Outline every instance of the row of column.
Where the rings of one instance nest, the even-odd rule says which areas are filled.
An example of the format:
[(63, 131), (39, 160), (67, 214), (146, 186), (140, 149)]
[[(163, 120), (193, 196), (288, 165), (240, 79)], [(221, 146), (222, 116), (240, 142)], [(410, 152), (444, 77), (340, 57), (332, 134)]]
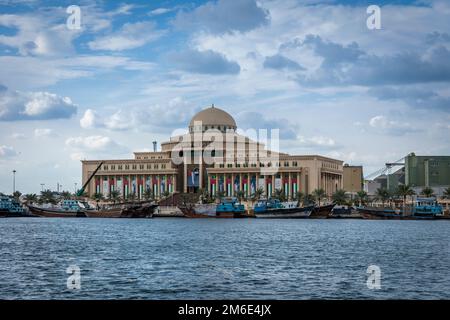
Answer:
[(101, 193), (106, 197), (108, 197), (112, 191), (118, 191), (121, 197), (128, 197), (129, 195), (134, 193), (138, 199), (143, 199), (146, 191), (150, 190), (155, 197), (159, 197), (167, 191), (172, 194), (176, 189), (176, 174), (166, 174), (164, 175), (125, 175), (103, 176), (96, 176), (94, 180), (95, 186), (94, 193)]
[(276, 189), (282, 190), (286, 198), (292, 199), (300, 189), (300, 173), (297, 172), (278, 175), (262, 175), (258, 173), (232, 173), (228, 174), (224, 173), (218, 174), (208, 174), (207, 180), (208, 182), (207, 188), (211, 195), (214, 196), (219, 192), (225, 192), (225, 196), (235, 196), (238, 191), (244, 191), (245, 196), (251, 196), (259, 188), (263, 188), (265, 197), (271, 197)]
[(322, 173), (321, 176), (321, 188), (323, 188), (328, 195), (330, 195), (337, 191), (337, 190), (342, 188), (341, 176), (335, 174), (327, 173)]

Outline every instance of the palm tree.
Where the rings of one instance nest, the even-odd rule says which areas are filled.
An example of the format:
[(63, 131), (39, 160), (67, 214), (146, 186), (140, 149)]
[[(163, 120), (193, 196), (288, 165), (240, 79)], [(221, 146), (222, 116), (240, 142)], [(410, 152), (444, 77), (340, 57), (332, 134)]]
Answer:
[(422, 189), (420, 194), (426, 197), (430, 197), (434, 196), (434, 191), (433, 189), (429, 187), (426, 187)]
[(95, 193), (92, 197), (92, 199), (96, 201), (97, 205), (97, 209), (99, 206), (99, 202), (103, 200), (104, 199), (104, 195), (102, 193), (98, 192), (99, 193)]
[(116, 190), (112, 190), (114, 191), (111, 191), (108, 197), (109, 200), (113, 202), (114, 205), (120, 198), (120, 192)]
[(294, 196), (294, 200), (298, 201), (297, 202), (297, 207), (300, 207), (300, 205), (303, 201), (305, 197), (304, 193), (300, 191), (297, 191)]
[(384, 188), (377, 188), (375, 195), (376, 195), (376, 199), (381, 201), (382, 203), (382, 207), (384, 207), (386, 200), (387, 202), (390, 198), (390, 194), (388, 190)]
[(286, 197), (284, 193), (281, 189), (275, 189), (274, 193), (272, 194), (272, 198), (277, 199), (282, 202), (286, 201)]
[(26, 194), (24, 198), (26, 204), (34, 204), (32, 203), (37, 202), (38, 198), (36, 194)]
[(318, 205), (320, 208), (321, 203), (321, 199), (323, 199), (326, 195), (326, 193), (324, 189), (320, 188), (319, 189), (315, 189), (312, 193), (313, 197), (318, 201)]
[(224, 197), (225, 195), (225, 191), (218, 191), (217, 193), (217, 197), (220, 199)]
[(19, 201), (20, 196), (21, 198), (22, 193), (19, 191), (15, 191), (13, 194), (13, 196), (16, 201)]
[(346, 190), (339, 189), (341, 190), (337, 190), (334, 194), (333, 192), (332, 198), (333, 202), (334, 202), (339, 205), (342, 205), (346, 203), (348, 197), (345, 191)]
[(399, 185), (397, 190), (397, 194), (403, 198), (403, 209), (405, 208), (406, 204), (406, 200), (407, 196), (413, 196), (415, 193), (413, 189), (408, 185)]
[(56, 204), (56, 200), (54, 194), (51, 190), (47, 189), (48, 190), (41, 191), (41, 194), (40, 198), (41, 202), (45, 203)]
[(255, 190), (255, 191), (251, 196), (252, 206), (254, 203), (254, 202), (259, 200), (260, 198), (264, 193), (264, 189), (261, 187), (260, 187)]
[(304, 206), (309, 205), (314, 203), (314, 196), (310, 194), (305, 194), (303, 201)]
[(64, 199), (70, 199), (72, 196), (70, 192), (68, 191), (65, 191), (61, 192), (61, 197)]
[(367, 201), (368, 197), (368, 195), (366, 191), (360, 190), (362, 191), (358, 191), (356, 195), (356, 198), (359, 202), (359, 206), (361, 206)]
[(245, 197), (245, 192), (242, 190), (240, 190), (236, 192), (236, 194), (239, 204), (241, 204), (242, 199), (246, 198)]
[(135, 192), (133, 192), (128, 195), (127, 200), (134, 201), (137, 199), (137, 196)]
[(169, 197), (171, 193), (170, 192), (166, 190), (167, 191), (163, 192), (162, 196), (165, 198), (168, 198)]
[(144, 199), (148, 201), (150, 200), (154, 200), (154, 195), (151, 189), (147, 189), (144, 193), (143, 195)]
[(449, 187), (445, 189), (444, 190), (443, 192), (444, 198), (449, 199), (450, 199), (450, 187)]

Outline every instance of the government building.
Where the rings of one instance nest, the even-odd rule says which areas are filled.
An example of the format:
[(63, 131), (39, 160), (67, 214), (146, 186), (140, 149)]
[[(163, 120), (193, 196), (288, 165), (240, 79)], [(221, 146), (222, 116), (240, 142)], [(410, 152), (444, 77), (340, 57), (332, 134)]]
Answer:
[[(266, 145), (267, 137), (255, 132), (255, 138), (237, 133), (237, 124), (231, 115), (213, 105), (197, 113), (191, 120), (186, 134), (170, 137), (169, 141), (161, 143), (161, 150), (150, 152), (134, 152), (134, 159), (102, 160), (82, 160), (82, 180), (85, 185), (101, 162), (102, 164), (85, 189), (89, 196), (100, 192), (106, 197), (115, 189), (125, 198), (131, 194), (141, 199), (146, 191), (150, 190), (156, 198), (169, 193), (190, 193), (205, 189), (213, 196), (220, 194), (234, 197), (238, 191), (243, 191), (246, 196), (250, 196), (260, 187), (269, 198), (277, 189), (291, 200), (299, 190), (307, 195), (317, 188), (323, 188), (328, 195), (343, 187), (343, 161), (317, 155), (291, 155), (272, 150)], [(277, 136), (271, 140), (276, 140)]]

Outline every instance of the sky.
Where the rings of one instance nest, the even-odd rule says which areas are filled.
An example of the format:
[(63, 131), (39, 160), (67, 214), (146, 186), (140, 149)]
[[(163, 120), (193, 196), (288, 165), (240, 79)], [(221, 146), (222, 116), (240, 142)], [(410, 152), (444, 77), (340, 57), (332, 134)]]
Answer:
[[(38, 193), (43, 187), (56, 190), (58, 182), (66, 190), (73, 192), (81, 183), (81, 159), (124, 159), (133, 157), (133, 151), (152, 151), (152, 141), (164, 142), (177, 130), (183, 130), (196, 112), (212, 104), (232, 114), (241, 129), (280, 128), (280, 150), (293, 154), (318, 154), (339, 159), (352, 165), (363, 165), (365, 175), (378, 170), (387, 162), (397, 161), (412, 151), (418, 154), (450, 155), (450, 1), (331, 1), (255, 0), (179, 1), (78, 1), (0, 0), (0, 192), (12, 193), (13, 170), (16, 170), (16, 189), (24, 193)], [(367, 7), (374, 4), (381, 8), (381, 29), (369, 29)], [(69, 28), (67, 8), (72, 5), (80, 6), (80, 29)]]

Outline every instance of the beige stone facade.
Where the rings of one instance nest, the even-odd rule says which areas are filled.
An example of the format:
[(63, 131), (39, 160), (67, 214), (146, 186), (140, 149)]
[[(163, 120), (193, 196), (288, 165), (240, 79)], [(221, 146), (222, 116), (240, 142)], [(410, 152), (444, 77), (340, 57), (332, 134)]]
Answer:
[(138, 198), (142, 198), (146, 190), (151, 190), (155, 196), (159, 197), (165, 193), (182, 192), (195, 192), (201, 189), (207, 189), (212, 196), (220, 193), (232, 197), (240, 190), (249, 196), (258, 188), (262, 188), (266, 196), (270, 196), (277, 189), (281, 190), (288, 198), (292, 198), (296, 192), (311, 193), (314, 189), (322, 188), (330, 195), (337, 190), (343, 188), (343, 161), (317, 155), (293, 155), (267, 150), (265, 144), (236, 133), (237, 126), (233, 118), (220, 108), (211, 107), (203, 110), (193, 117), (189, 125), (188, 132), (184, 135), (173, 137), (168, 141), (161, 144), (161, 152), (135, 152), (134, 159), (114, 160), (82, 160), (82, 178), (84, 184), (96, 169), (100, 162), (104, 162), (86, 188), (86, 192), (90, 195), (98, 192), (106, 196), (114, 189), (124, 196), (134, 193)]
[(356, 166), (344, 165), (343, 170), (343, 189), (348, 192), (352, 193), (356, 193), (363, 190), (363, 167), (361, 166)]

